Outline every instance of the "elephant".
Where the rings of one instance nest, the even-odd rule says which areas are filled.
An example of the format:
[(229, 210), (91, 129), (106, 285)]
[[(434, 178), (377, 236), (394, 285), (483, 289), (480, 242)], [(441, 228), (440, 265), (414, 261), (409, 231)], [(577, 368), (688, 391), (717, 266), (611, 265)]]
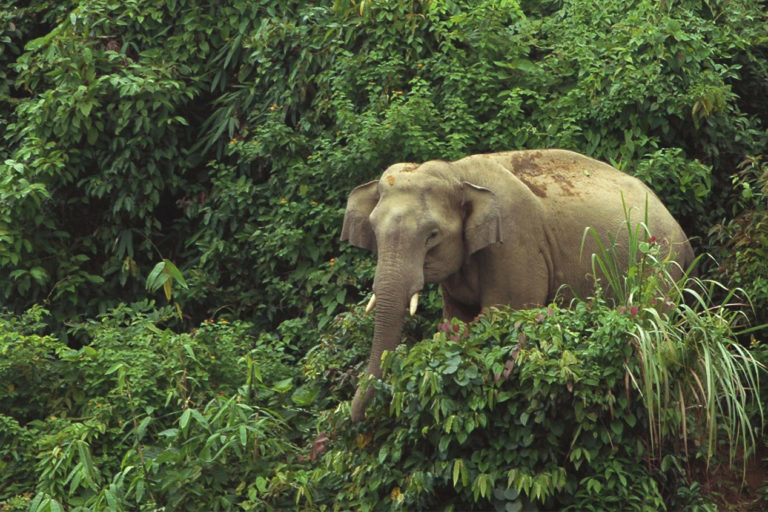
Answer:
[[(453, 162), (434, 160), (423, 163), (397, 163), (387, 168), (380, 179), (356, 187), (349, 193), (340, 240), (378, 254), (372, 296), (367, 312), (375, 306), (374, 333), (366, 374), (381, 378), (381, 357), (384, 351), (393, 351), (399, 343), (407, 308), (414, 314), (424, 283), (440, 284), (444, 317), (472, 321), (485, 307), (507, 305), (515, 309), (548, 305), (564, 284), (575, 294), (587, 295), (594, 287), (591, 256), (598, 249), (594, 237), (584, 236), (586, 228), (592, 228), (603, 243), (614, 240), (619, 254), (628, 241), (627, 214), (636, 213), (639, 222), (645, 220), (649, 229), (678, 264), (679, 278), (693, 260), (693, 251), (686, 234), (657, 196), (641, 181), (602, 162), (566, 149), (541, 149), (471, 155)], [(351, 404), (351, 420), (359, 422), (372, 395), (359, 386)]]

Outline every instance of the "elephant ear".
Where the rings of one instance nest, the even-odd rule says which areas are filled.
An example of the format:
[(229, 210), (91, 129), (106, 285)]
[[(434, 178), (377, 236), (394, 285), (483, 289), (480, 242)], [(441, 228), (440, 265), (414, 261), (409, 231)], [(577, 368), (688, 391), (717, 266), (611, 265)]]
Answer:
[(462, 182), (463, 204), (466, 214), (464, 225), (464, 235), (468, 250), (468, 254), (472, 254), (492, 244), (502, 242), (500, 206), (496, 195), (489, 189), (477, 186), (467, 182)]
[(354, 246), (376, 252), (376, 238), (369, 220), (369, 216), (377, 204), (379, 199), (377, 188), (378, 180), (358, 186), (352, 190), (348, 198), (342, 229), (341, 241), (347, 241)]

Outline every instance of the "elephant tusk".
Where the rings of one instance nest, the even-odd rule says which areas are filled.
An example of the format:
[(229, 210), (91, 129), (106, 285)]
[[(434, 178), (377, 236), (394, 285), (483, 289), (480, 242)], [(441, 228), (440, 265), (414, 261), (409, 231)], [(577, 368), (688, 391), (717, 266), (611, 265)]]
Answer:
[(375, 307), (376, 303), (376, 296), (374, 293), (366, 307), (365, 311), (366, 313), (370, 313)]
[(416, 312), (418, 307), (419, 294), (415, 293), (412, 297), (410, 301), (409, 311), (411, 316), (415, 315)]

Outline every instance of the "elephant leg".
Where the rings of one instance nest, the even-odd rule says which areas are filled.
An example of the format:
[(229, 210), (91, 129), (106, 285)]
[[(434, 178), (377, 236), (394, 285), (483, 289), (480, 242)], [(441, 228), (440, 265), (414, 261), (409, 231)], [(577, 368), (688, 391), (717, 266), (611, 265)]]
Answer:
[(465, 322), (470, 322), (478, 316), (481, 310), (479, 305), (470, 305), (464, 304), (452, 298), (446, 290), (444, 286), (441, 286), (441, 291), (443, 303), (443, 318), (448, 319), (457, 318)]

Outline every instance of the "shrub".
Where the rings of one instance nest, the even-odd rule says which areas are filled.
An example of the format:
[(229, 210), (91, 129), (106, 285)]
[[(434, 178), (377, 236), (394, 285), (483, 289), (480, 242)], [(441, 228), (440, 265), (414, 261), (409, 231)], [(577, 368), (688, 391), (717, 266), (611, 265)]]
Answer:
[[(380, 390), (371, 410), (369, 427), (364, 424), (359, 431), (347, 428), (340, 433), (339, 444), (325, 458), (330, 471), (352, 468), (350, 480), (340, 489), (338, 509), (360, 507), (364, 509), (426, 509), (453, 506), (455, 509), (485, 509), (496, 506), (537, 503), (544, 508), (573, 505), (575, 508), (606, 499), (603, 484), (631, 475), (628, 480), (642, 486), (640, 482), (651, 482), (647, 466), (640, 463), (647, 454), (643, 442), (644, 412), (638, 399), (635, 399), (624, 366), (633, 353), (630, 333), (634, 321), (628, 313), (609, 308), (603, 302), (581, 303), (571, 311), (554, 307), (520, 312), (495, 311), (480, 318), (467, 337), (451, 343), (443, 332), (408, 349), (389, 354), (385, 361), (390, 383)], [(661, 507), (662, 499), (658, 491), (647, 496), (648, 504)], [(615, 489), (619, 508), (630, 508), (629, 501), (621, 501), (618, 488)], [(582, 493), (578, 507), (573, 500)]]
[[(688, 277), (695, 271), (696, 260), (687, 268), (682, 268), (673, 258), (676, 248), (652, 236), (646, 220), (635, 225), (625, 209), (625, 223), (627, 231), (627, 271), (621, 271), (620, 248), (613, 240), (605, 245), (590, 227), (586, 229), (584, 239), (592, 233), (599, 251), (592, 255), (593, 275), (602, 275), (616, 303), (636, 319), (633, 336), (636, 340), (641, 369), (639, 377), (633, 370), (628, 371), (638, 387), (648, 411), (651, 450), (657, 449), (661, 460), (661, 440), (666, 437), (673, 439), (679, 434), (687, 455), (688, 436), (693, 429), (700, 429), (694, 435), (701, 441), (705, 438), (707, 464), (717, 450), (715, 441), (721, 430), (728, 436), (731, 463), (739, 447), (744, 455), (756, 448), (755, 430), (749, 415), (750, 405), (757, 404), (762, 424), (762, 408), (759, 399), (759, 376), (762, 366), (738, 342), (737, 331), (745, 325), (746, 315), (733, 300), (741, 290), (728, 291), (719, 282)], [(682, 272), (682, 280), (672, 277)]]
[(696, 220), (710, 214), (706, 209), (709, 202), (712, 188), (712, 168), (696, 160), (686, 159), (680, 148), (670, 148), (655, 151), (646, 155), (639, 161), (631, 172), (664, 199), (665, 204), (676, 219), (683, 224), (690, 226), (696, 224)]
[[(320, 429), (331, 432), (334, 443), (324, 459), (328, 471), (349, 475), (338, 487), (336, 509), (359, 508), (364, 510), (413, 509), (499, 510), (524, 506), (542, 509), (601, 510), (607, 505), (620, 510), (673, 510), (680, 504), (669, 492), (684, 484), (684, 463), (715, 454), (709, 435), (724, 438), (745, 454), (755, 441), (754, 418), (743, 414), (753, 396), (748, 387), (756, 370), (754, 361), (723, 330), (722, 319), (706, 314), (685, 327), (673, 316), (664, 322), (667, 336), (660, 344), (649, 333), (662, 316), (609, 305), (598, 297), (588, 302), (576, 302), (570, 310), (557, 307), (526, 311), (493, 311), (481, 317), (466, 334), (453, 342), (444, 331), (407, 349), (405, 345), (385, 357), (386, 383), (376, 383), (378, 391), (366, 423), (354, 428), (345, 424), (349, 410), (340, 407)], [(673, 330), (690, 328), (690, 335), (675, 338)], [(699, 329), (712, 329), (708, 339), (701, 337)], [(637, 326), (638, 317), (646, 316), (645, 328)], [(684, 318), (690, 310), (682, 309), (679, 315)]]
[(768, 259), (768, 213), (764, 207), (768, 198), (768, 166), (760, 157), (745, 159), (739, 171), (731, 177), (735, 188), (740, 191), (740, 198), (733, 206), (735, 217), (714, 226), (710, 231), (710, 238), (718, 248), (716, 255), (720, 260), (715, 274), (731, 288), (740, 288), (745, 290), (753, 305), (752, 313), (754, 323), (762, 325), (762, 333), (765, 334), (768, 321), (768, 278), (765, 271), (765, 263)]
[(293, 358), (281, 346), (282, 340), (257, 335), (250, 324), (206, 321), (192, 334), (177, 334), (161, 326), (176, 313), (171, 307), (155, 309), (152, 302), (119, 307), (76, 327), (89, 341), (79, 349), (71, 349), (54, 338), (29, 334), (40, 326), (42, 310), (35, 309), (22, 318), (9, 317), (2, 322), (0, 377), (4, 384), (0, 392), (4, 441), (0, 456), (3, 506), (30, 500), (30, 510), (85, 507), (90, 510), (133, 510), (160, 506), (189, 510), (231, 510), (247, 496), (254, 508), (264, 504), (277, 508), (306, 488), (292, 484), (293, 476), (312, 472), (296, 464), (305, 451), (302, 440), (311, 436), (310, 415), (296, 405), (307, 398), (295, 385)]

